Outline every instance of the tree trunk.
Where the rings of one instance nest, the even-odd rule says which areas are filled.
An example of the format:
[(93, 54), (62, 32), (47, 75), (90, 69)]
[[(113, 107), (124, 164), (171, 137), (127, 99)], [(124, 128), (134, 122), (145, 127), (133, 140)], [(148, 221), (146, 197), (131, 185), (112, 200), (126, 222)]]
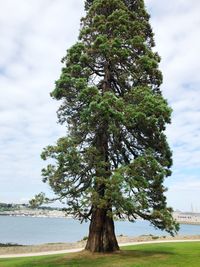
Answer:
[(120, 249), (119, 248), (115, 234), (114, 227), (114, 223), (113, 218), (107, 216), (107, 210), (97, 208), (97, 209), (93, 211), (93, 212), (89, 229), (89, 235), (85, 250), (86, 249), (92, 252), (112, 252), (117, 251)]
[[(113, 218), (107, 216), (107, 211), (109, 211), (109, 208), (99, 208), (95, 207), (97, 208), (93, 208), (90, 226), (89, 229), (89, 235), (87, 243), (85, 249), (94, 252), (111, 252), (118, 251), (119, 248), (115, 234), (114, 227), (114, 223)], [(105, 168), (99, 167), (96, 171), (96, 176), (99, 177), (109, 178), (111, 174), (109, 161), (108, 142), (108, 121), (105, 119), (104, 123), (98, 131), (96, 135), (96, 140), (95, 144), (101, 156), (101, 161), (105, 163)], [(103, 82), (102, 91), (102, 96), (105, 92), (110, 90), (110, 75), (109, 64), (110, 63), (106, 62), (104, 67), (105, 75)], [(104, 182), (103, 184), (96, 185), (95, 188), (96, 192), (98, 192), (100, 198), (104, 196), (105, 186)]]

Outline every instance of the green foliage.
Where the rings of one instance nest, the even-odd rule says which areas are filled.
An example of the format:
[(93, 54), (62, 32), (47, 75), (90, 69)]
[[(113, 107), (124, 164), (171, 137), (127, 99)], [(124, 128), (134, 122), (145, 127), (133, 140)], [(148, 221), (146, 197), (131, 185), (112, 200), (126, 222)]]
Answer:
[(25, 208), (25, 209), (28, 208), (28, 204), (22, 204), (6, 203), (0, 203), (0, 212), (6, 212), (19, 210)]
[(162, 75), (158, 68), (160, 57), (152, 49), (154, 45), (153, 35), (149, 21), (149, 16), (145, 9), (143, 1), (113, 0), (86, 1), (86, 15), (81, 21), (81, 30), (78, 42), (70, 48), (62, 61), (64, 65), (62, 72), (51, 95), (55, 99), (63, 101), (58, 111), (58, 119), (61, 124), (67, 125), (67, 136), (59, 139), (56, 145), (45, 148), (42, 154), (43, 160), (53, 159), (53, 163), (49, 164), (42, 172), (44, 179), (51, 187), (59, 199), (66, 201), (67, 211), (82, 220), (90, 218), (92, 211), (96, 208), (108, 209), (108, 215), (121, 218), (125, 217), (133, 221), (139, 216), (150, 221), (156, 227), (166, 230), (172, 234), (179, 228), (171, 216), (172, 209), (167, 207), (165, 194), (166, 189), (163, 184), (165, 178), (171, 174), (172, 154), (167, 142), (165, 134), (166, 123), (170, 123), (171, 109), (161, 94)]
[(41, 206), (42, 204), (47, 203), (48, 203), (49, 199), (48, 201), (48, 198), (46, 198), (44, 193), (40, 193), (37, 195), (35, 195), (35, 197), (29, 201), (29, 204), (31, 208), (37, 208)]
[(16, 243), (0, 243), (0, 248), (3, 247), (3, 248), (8, 247), (17, 247), (24, 246)]
[(14, 204), (0, 203), (0, 212), (9, 211), (11, 211), (15, 209), (19, 209), (19, 206), (18, 206)]
[(88, 240), (88, 236), (84, 236), (82, 240), (83, 241), (84, 241)]

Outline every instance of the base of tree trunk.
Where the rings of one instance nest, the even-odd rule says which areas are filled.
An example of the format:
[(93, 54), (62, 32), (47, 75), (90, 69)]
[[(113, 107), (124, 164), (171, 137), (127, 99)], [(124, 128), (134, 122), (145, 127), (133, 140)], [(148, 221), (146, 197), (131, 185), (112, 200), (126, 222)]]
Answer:
[(120, 249), (119, 248), (115, 234), (114, 227), (114, 223), (113, 218), (107, 216), (107, 210), (103, 209), (96, 209), (95, 211), (94, 209), (92, 216), (89, 231), (89, 235), (85, 250), (86, 249), (92, 252), (112, 252), (117, 251)]

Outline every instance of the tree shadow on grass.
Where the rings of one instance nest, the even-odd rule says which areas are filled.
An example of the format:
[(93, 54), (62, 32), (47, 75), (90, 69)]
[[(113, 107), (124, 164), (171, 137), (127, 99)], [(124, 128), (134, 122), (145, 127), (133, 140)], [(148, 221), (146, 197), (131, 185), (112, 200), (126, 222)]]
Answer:
[(166, 251), (148, 250), (124, 250), (120, 251), (120, 253), (121, 258), (122, 257), (126, 257), (126, 258), (128, 257), (135, 258), (139, 259), (137, 258), (142, 258), (158, 256), (168, 256), (176, 254), (173, 251), (169, 252), (170, 251)]
[(142, 250), (120, 250), (119, 252), (113, 253), (99, 253), (91, 253), (84, 251), (83, 252), (70, 257), (66, 255), (62, 260), (62, 264), (64, 259), (69, 264), (65, 265), (70, 267), (73, 266), (109, 266), (129, 266), (128, 264), (134, 263), (149, 262), (149, 260), (158, 259), (165, 259), (174, 254), (173, 252), (166, 251), (146, 250), (140, 251)]
[(138, 264), (145, 264), (153, 260), (161, 259), (165, 259), (174, 254), (173, 251), (156, 250), (150, 250), (145, 248), (142, 250), (136, 250), (138, 249), (131, 250), (125, 249), (115, 253), (108, 253), (104, 254), (96, 253), (92, 253), (84, 251), (77, 253), (68, 254), (51, 256), (45, 257), (39, 257), (33, 258), (27, 262), (28, 259), (25, 258), (13, 259), (13, 262), (10, 262), (11, 265), (7, 264), (11, 260), (5, 260), (3, 265), (2, 265), (0, 260), (0, 266), (6, 266), (27, 267), (27, 266), (32, 267), (53, 267), (57, 266), (64, 267), (84, 267), (88, 266), (95, 267), (105, 266), (114, 267), (112, 266), (118, 267), (118, 266), (122, 267), (133, 266), (134, 263), (137, 266), (143, 266)]

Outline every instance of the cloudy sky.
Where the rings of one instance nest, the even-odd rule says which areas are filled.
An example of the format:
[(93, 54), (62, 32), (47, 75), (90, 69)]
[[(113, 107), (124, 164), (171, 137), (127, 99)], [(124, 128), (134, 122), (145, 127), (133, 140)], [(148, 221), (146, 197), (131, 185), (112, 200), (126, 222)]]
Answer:
[[(42, 148), (49, 144), (53, 144), (57, 138), (65, 134), (65, 129), (57, 123), (56, 113), (59, 103), (51, 99), (49, 94), (54, 87), (54, 81), (59, 77), (61, 66), (60, 59), (65, 55), (65, 51), (76, 41), (78, 35), (80, 18), (84, 15), (83, 0), (0, 0), (0, 147), (0, 202), (25, 202), (35, 194), (41, 191), (50, 192), (46, 185), (41, 182), (41, 169), (45, 164), (40, 158)], [(146, 5), (151, 17), (151, 21), (155, 35), (156, 49), (162, 57), (162, 62), (160, 66), (164, 76), (164, 82), (162, 88), (164, 95), (168, 100), (174, 111), (172, 123), (167, 130), (168, 139), (174, 154), (173, 175), (165, 181), (168, 188), (168, 203), (176, 209), (200, 211), (200, 74), (200, 58), (199, 54), (200, 32), (200, 0), (169, 0), (164, 2), (157, 0), (146, 0)]]

